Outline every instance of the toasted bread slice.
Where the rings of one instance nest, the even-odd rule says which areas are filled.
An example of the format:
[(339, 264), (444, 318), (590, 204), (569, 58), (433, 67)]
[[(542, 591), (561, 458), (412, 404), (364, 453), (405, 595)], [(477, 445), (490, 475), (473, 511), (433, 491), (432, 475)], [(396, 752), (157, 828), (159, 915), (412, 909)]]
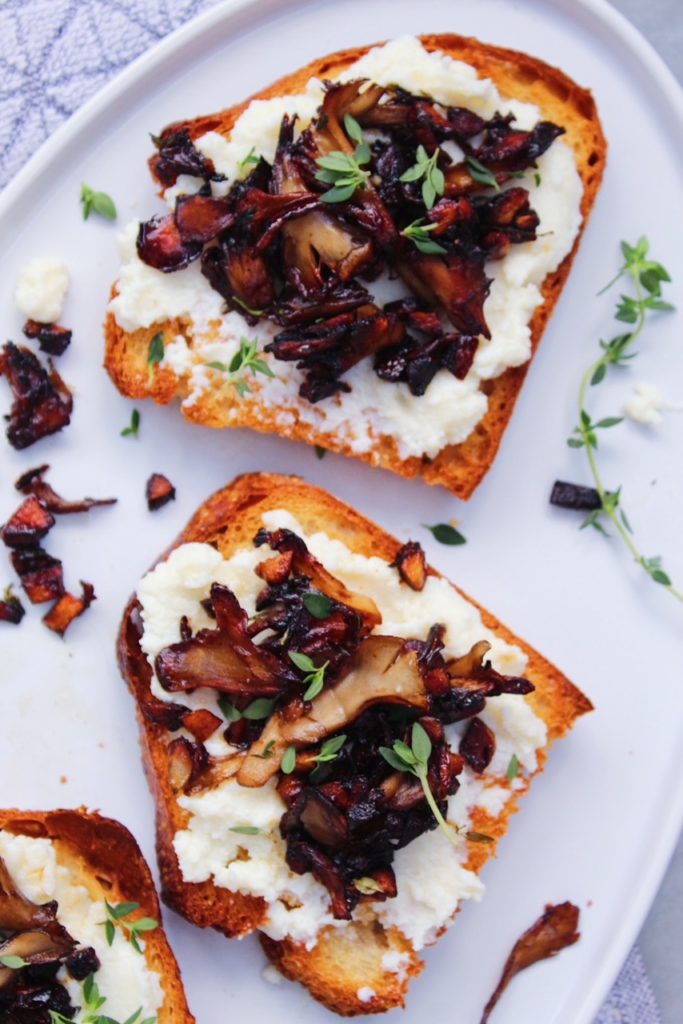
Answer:
[(158, 974), (165, 998), (157, 1016), (158, 1024), (194, 1024), (195, 1019), (188, 1007), (178, 966), (161, 924), (160, 906), (150, 871), (132, 834), (118, 822), (81, 808), (77, 810), (27, 811), (12, 809), (0, 810), (0, 830), (17, 835), (50, 839), (55, 849), (58, 863), (70, 869), (77, 883), (86, 888), (93, 900), (106, 900), (110, 903), (135, 902), (141, 906), (136, 916), (152, 918), (160, 923), (159, 927), (144, 934), (144, 955), (149, 968)]
[[(423, 963), (401, 931), (357, 923), (321, 932), (313, 949), (289, 940), (278, 942), (261, 936), (266, 954), (288, 978), (302, 982), (316, 998), (341, 1015), (384, 1011), (403, 1004), (411, 977), (419, 973)], [(151, 668), (140, 647), (136, 599), (132, 599), (126, 610), (119, 635), (118, 654), (121, 670), (136, 700), (147, 776), (156, 802), (158, 852), (164, 900), (199, 927), (212, 927), (228, 936), (239, 936), (258, 928), (267, 914), (264, 900), (228, 891), (209, 882), (187, 884), (183, 878), (173, 846), (174, 835), (188, 825), (188, 813), (178, 805), (169, 780), (168, 731), (146, 717), (141, 707), (151, 679)], [(212, 543), (225, 558), (251, 544), (266, 511), (284, 508), (295, 516), (307, 534), (321, 531), (345, 544), (355, 553), (393, 561), (401, 545), (381, 528), (329, 494), (298, 479), (274, 474), (251, 474), (239, 478), (204, 502), (163, 560), (175, 546), (192, 541)], [(481, 608), (483, 624), (509, 643), (517, 644), (529, 658), (525, 673), (536, 689), (527, 699), (548, 727), (548, 745), (567, 732), (577, 717), (591, 709), (591, 702), (544, 658)], [(472, 827), (493, 837), (493, 844), (471, 845), (467, 867), (478, 872), (495, 850), (519, 799), (528, 787), (528, 780), (507, 801), (503, 812), (495, 817), (476, 808)], [(403, 955), (401, 972), (388, 972), (381, 961), (387, 952)], [(504, 778), (495, 781), (512, 792), (514, 786)], [(547, 748), (539, 751), (539, 772), (545, 760)], [(369, 990), (375, 994), (369, 999), (360, 998)]]
[[(343, 437), (322, 433), (296, 415), (280, 416), (277, 409), (258, 401), (258, 394), (248, 397), (226, 396), (225, 390), (206, 390), (181, 410), (190, 421), (213, 427), (246, 427), (303, 441), (356, 457), (408, 477), (420, 476), (428, 483), (442, 486), (465, 500), (472, 494), (492, 464), (528, 369), (528, 362), (480, 385), (488, 398), (488, 412), (463, 443), (445, 446), (434, 459), (401, 456), (394, 436), (380, 435), (369, 451), (358, 453)], [(543, 303), (536, 308), (530, 323), (532, 355), (536, 349), (563, 288), (598, 193), (604, 169), (607, 148), (592, 95), (557, 69), (531, 56), (449, 33), (419, 37), (427, 50), (439, 50), (474, 67), (481, 77), (491, 78), (502, 96), (538, 105), (542, 118), (558, 123), (566, 129), (564, 140), (573, 150), (584, 190), (581, 202), (582, 226), (568, 255), (542, 283)], [(188, 376), (178, 377), (168, 366), (159, 367), (152, 378), (148, 372), (147, 357), (151, 339), (160, 329), (170, 337), (189, 333), (180, 319), (126, 333), (110, 312), (105, 321), (105, 367), (120, 393), (132, 398), (151, 398), (162, 404), (188, 397)], [(174, 128), (187, 130), (193, 140), (210, 131), (227, 136), (252, 99), (265, 99), (303, 91), (310, 77), (333, 78), (371, 49), (366, 45), (324, 57), (279, 80), (241, 104), (216, 114), (178, 123)]]

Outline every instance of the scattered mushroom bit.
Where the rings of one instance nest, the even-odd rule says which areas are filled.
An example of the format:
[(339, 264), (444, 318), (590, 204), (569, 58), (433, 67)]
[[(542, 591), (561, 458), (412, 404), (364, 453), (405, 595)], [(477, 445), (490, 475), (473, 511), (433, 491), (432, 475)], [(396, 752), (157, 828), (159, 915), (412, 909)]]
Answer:
[(492, 1011), (510, 982), (516, 974), (537, 962), (555, 956), (565, 948), (577, 942), (580, 937), (578, 930), (580, 909), (568, 901), (558, 905), (547, 905), (543, 914), (516, 942), (506, 962), (499, 982), (484, 1010), (480, 1024), (487, 1024)]
[(8, 586), (5, 590), (3, 599), (0, 602), (0, 621), (5, 621), (18, 626), (25, 614), (25, 610), (18, 597), (13, 594), (12, 587)]
[[(286, 809), (279, 825), (291, 871), (312, 873), (329, 891), (333, 916), (348, 920), (359, 903), (392, 898), (397, 892), (392, 863), (396, 851), (438, 824), (425, 794), (425, 785), (443, 817), (449, 797), (457, 791), (465, 760), (451, 749), (444, 732), (445, 724), (471, 718), (474, 738), (465, 747), (468, 758), (484, 767), (494, 751), (493, 741), (486, 727), (476, 719), (491, 695), (529, 693), (534, 687), (525, 679), (500, 675), (487, 662), (488, 642), (477, 643), (465, 657), (448, 660), (442, 655), (445, 628), (435, 623), (424, 640), (373, 633), (382, 620), (376, 604), (364, 594), (351, 591), (313, 556), (302, 539), (290, 530), (259, 531), (253, 542), (272, 551), (254, 570), (264, 583), (251, 619), (227, 586), (215, 582), (201, 605), (215, 616), (215, 626), (193, 632), (185, 621), (180, 641), (160, 650), (155, 662), (157, 680), (168, 691), (178, 695), (208, 685), (218, 692), (223, 722), (211, 712), (190, 711), (181, 704), (165, 705), (148, 693), (143, 713), (168, 729), (171, 782), (176, 792), (198, 793), (233, 777), (242, 786), (260, 787), (273, 778)], [(408, 742), (418, 722), (429, 748), (424, 783), (394, 766), (381, 752)], [(139, 652), (139, 671), (148, 691), (152, 672), (139, 647), (142, 625), (139, 615), (130, 616), (132, 648)], [(203, 740), (220, 729), (232, 750), (224, 757), (209, 756)], [(192, 738), (174, 735), (181, 722)], [(468, 832), (466, 839), (484, 841), (489, 838)]]
[(148, 480), (146, 486), (146, 498), (149, 511), (156, 511), (175, 498), (176, 494), (175, 488), (168, 478), (162, 474), (158, 473), (153, 473)]
[(23, 332), (28, 339), (37, 339), (41, 350), (52, 356), (60, 356), (66, 351), (72, 339), (72, 331), (55, 323), (41, 323), (35, 320), (30, 319), (24, 324)]
[(48, 371), (42, 365), (38, 359), (29, 349), (7, 342), (0, 352), (0, 376), (4, 375), (7, 379), (14, 396), (6, 434), (11, 445), (18, 449), (24, 449), (46, 436), (59, 431), (69, 423), (73, 406), (72, 394), (48, 359)]

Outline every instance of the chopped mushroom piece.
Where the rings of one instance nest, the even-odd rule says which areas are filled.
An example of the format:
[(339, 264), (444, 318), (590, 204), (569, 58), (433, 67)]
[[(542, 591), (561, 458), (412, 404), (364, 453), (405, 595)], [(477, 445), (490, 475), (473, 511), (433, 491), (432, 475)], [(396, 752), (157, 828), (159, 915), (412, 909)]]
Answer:
[(22, 548), (36, 545), (44, 538), (55, 523), (55, 519), (48, 509), (34, 496), (29, 496), (2, 528), (0, 534), (5, 545), (12, 548)]
[(424, 588), (427, 577), (425, 554), (419, 542), (408, 541), (399, 550), (391, 566), (397, 568), (402, 581), (416, 591), (420, 591)]
[(5, 589), (4, 597), (0, 602), (0, 621), (8, 622), (15, 625), (20, 623), (25, 614), (25, 610), (21, 602), (12, 592), (12, 588), (9, 587)]
[(516, 942), (506, 962), (499, 983), (485, 1007), (480, 1024), (487, 1024), (491, 1013), (511, 980), (516, 974), (539, 961), (555, 956), (565, 948), (577, 942), (580, 937), (578, 930), (580, 909), (568, 901), (558, 905), (547, 905), (543, 914)]
[(496, 743), (495, 735), (489, 727), (479, 718), (473, 718), (470, 722), (466, 731), (460, 742), (459, 751), (472, 770), (478, 773), (483, 772), (489, 765), (495, 753)]
[(13, 566), (31, 603), (35, 604), (44, 603), (60, 597), (64, 593), (63, 570), (61, 561), (53, 557), (43, 550), (39, 545), (33, 547), (17, 549), (12, 552), (11, 558)]
[(550, 503), (558, 507), (579, 511), (592, 511), (602, 508), (602, 502), (598, 491), (592, 487), (566, 482), (558, 480), (554, 482), (550, 498)]
[(49, 373), (41, 364), (35, 355), (27, 348), (18, 348), (12, 342), (8, 342), (0, 352), (0, 375), (5, 375), (14, 395), (14, 400), (10, 413), (6, 434), (13, 447), (20, 449), (28, 447), (43, 437), (60, 430), (69, 423), (73, 405), (72, 395), (48, 359)]
[(150, 511), (156, 511), (170, 501), (175, 499), (176, 493), (175, 488), (168, 478), (159, 473), (153, 473), (148, 480), (146, 486), (146, 495), (148, 507)]
[(68, 514), (85, 512), (95, 507), (106, 506), (116, 503), (117, 498), (101, 499), (94, 499), (87, 497), (81, 500), (71, 501), (62, 498), (43, 478), (50, 467), (46, 463), (25, 472), (17, 480), (15, 484), (16, 489), (22, 493), (34, 495), (48, 511), (54, 514)]
[(41, 323), (30, 319), (24, 324), (23, 332), (29, 339), (37, 339), (41, 350), (53, 356), (60, 356), (65, 352), (72, 339), (72, 331), (57, 324), (51, 323)]
[(44, 624), (51, 630), (63, 637), (74, 619), (82, 615), (96, 598), (92, 584), (81, 581), (82, 597), (76, 597), (68, 592), (63, 594), (48, 613), (43, 618)]

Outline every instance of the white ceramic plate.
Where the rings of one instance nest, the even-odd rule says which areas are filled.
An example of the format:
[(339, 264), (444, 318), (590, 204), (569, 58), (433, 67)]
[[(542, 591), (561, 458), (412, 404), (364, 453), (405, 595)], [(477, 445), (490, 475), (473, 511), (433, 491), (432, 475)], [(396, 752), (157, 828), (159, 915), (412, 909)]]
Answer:
[[(582, 940), (569, 951), (516, 980), (496, 1014), (495, 1021), (576, 1024), (591, 1021), (629, 948), (659, 882), (683, 816), (683, 790), (678, 784), (683, 721), (680, 697), (681, 608), (640, 573), (617, 544), (577, 528), (573, 515), (550, 509), (546, 499), (554, 478), (586, 479), (582, 457), (568, 450), (579, 373), (595, 355), (598, 338), (612, 331), (613, 295), (596, 298), (597, 289), (614, 273), (620, 241), (648, 233), (655, 253), (677, 276), (670, 297), (683, 306), (679, 232), (670, 228), (683, 202), (683, 102), (675, 81), (635, 31), (601, 0), (460, 0), (341, 0), (304, 3), (255, 0), (216, 8), (142, 57), (53, 136), (0, 198), (2, 331), (19, 342), (21, 322), (10, 297), (18, 269), (31, 256), (50, 253), (66, 259), (74, 277), (63, 321), (74, 328), (74, 343), (58, 366), (75, 390), (75, 414), (70, 429), (22, 454), (0, 445), (0, 519), (19, 503), (10, 483), (22, 471), (45, 460), (53, 465), (51, 480), (67, 496), (116, 494), (119, 506), (60, 521), (46, 546), (65, 561), (68, 586), (82, 578), (94, 581), (99, 600), (62, 642), (40, 624), (40, 609), (32, 607), (20, 629), (2, 628), (4, 804), (35, 808), (84, 804), (118, 818), (130, 827), (153, 863), (153, 808), (140, 765), (133, 705), (114, 665), (114, 638), (121, 609), (140, 576), (206, 496), (240, 472), (259, 469), (296, 472), (334, 491), (401, 537), (419, 537), (433, 562), (561, 666), (593, 699), (597, 708), (556, 751), (485, 877), (489, 892), (483, 904), (466, 907), (452, 932), (429, 954), (427, 971), (413, 986), (403, 1020), (476, 1022), (513, 942), (549, 901), (573, 900), (582, 907)], [(101, 320), (117, 265), (114, 228), (98, 220), (81, 221), (78, 197), (82, 180), (114, 195), (122, 221), (150, 214), (157, 204), (145, 166), (150, 132), (175, 119), (227, 106), (318, 54), (407, 32), (457, 31), (538, 55), (594, 89), (610, 145), (610, 167), (576, 266), (531, 372), (496, 464), (474, 499), (466, 507), (445, 493), (330, 454), (320, 463), (308, 447), (242, 431), (220, 433), (189, 426), (174, 408), (143, 407), (139, 441), (119, 437), (133, 406), (116, 393), (102, 369)], [(168, 912), (166, 925), (181, 964), (191, 1006), (201, 1024), (233, 1019), (321, 1021), (328, 1015), (298, 987), (274, 988), (262, 979), (263, 956), (255, 939), (229, 943), (215, 933), (201, 933)], [(683, 416), (672, 414), (653, 432), (625, 424), (607, 439), (603, 458), (609, 484), (623, 483), (626, 505), (646, 554), (664, 554), (674, 579), (683, 580), (683, 548), (679, 542), (683, 479), (675, 455), (683, 442)], [(617, 412), (634, 379), (652, 380), (683, 401), (681, 319), (673, 314), (650, 328), (631, 371), (613, 375), (596, 396), (602, 414)], [(144, 483), (153, 469), (167, 473), (178, 487), (178, 501), (152, 516), (145, 508)], [(469, 543), (458, 550), (439, 547), (419, 525), (459, 517)]]

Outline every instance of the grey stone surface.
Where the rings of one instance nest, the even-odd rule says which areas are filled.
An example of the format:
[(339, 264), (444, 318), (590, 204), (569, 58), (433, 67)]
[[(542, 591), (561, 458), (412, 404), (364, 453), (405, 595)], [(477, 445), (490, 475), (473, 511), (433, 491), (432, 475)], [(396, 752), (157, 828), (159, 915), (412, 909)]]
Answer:
[[(659, 1003), (663, 1024), (680, 1024), (683, 1020), (683, 971), (682, 960), (683, 942), (683, 837), (672, 859), (668, 872), (638, 940), (638, 944)], [(641, 30), (680, 80), (683, 81), (683, 3), (679, 0), (612, 0), (614, 6)]]

